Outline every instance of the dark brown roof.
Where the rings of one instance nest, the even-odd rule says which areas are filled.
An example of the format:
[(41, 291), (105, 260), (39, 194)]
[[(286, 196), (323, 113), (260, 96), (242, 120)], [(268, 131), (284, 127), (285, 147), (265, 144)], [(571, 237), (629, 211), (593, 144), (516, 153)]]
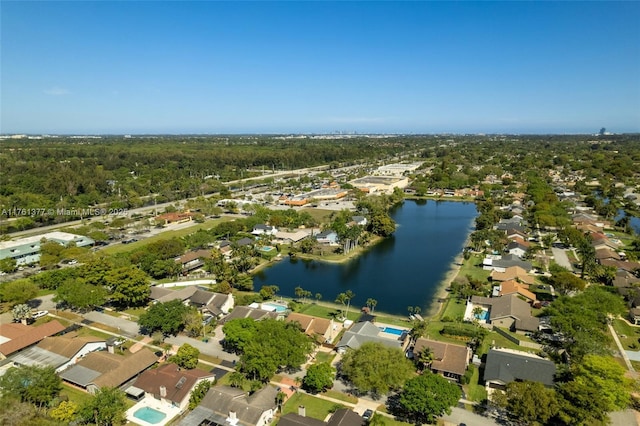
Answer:
[(300, 415), (296, 413), (289, 413), (281, 417), (280, 421), (278, 422), (278, 426), (325, 426), (328, 424), (320, 420)]
[(470, 357), (470, 352), (469, 347), (430, 340), (423, 338), (418, 338), (414, 347), (414, 353), (421, 353), (425, 348), (429, 348), (432, 352), (433, 356), (432, 369), (434, 370), (462, 375), (465, 373)]
[(358, 426), (364, 424), (364, 419), (359, 415), (353, 411), (345, 408), (337, 410), (331, 417), (327, 425), (330, 426)]
[(183, 264), (202, 258), (212, 258), (212, 254), (211, 250), (201, 249), (202, 250), (191, 251), (179, 257), (178, 262)]
[[(53, 320), (35, 327), (27, 327), (22, 334), (0, 345), (0, 354), (7, 356), (13, 353), (39, 342), (46, 337), (54, 335), (64, 330), (65, 328), (61, 323), (56, 320)], [(7, 327), (7, 329), (12, 334), (16, 329), (12, 327)]]
[(328, 331), (331, 326), (331, 320), (323, 318), (319, 318), (308, 315), (297, 313), (291, 313), (284, 321), (291, 322), (298, 322), (301, 326), (302, 330), (308, 335), (312, 336), (317, 334), (320, 335), (324, 335)]
[[(145, 371), (135, 381), (134, 386), (154, 395), (157, 398), (163, 397), (177, 404), (181, 404), (184, 399), (189, 395), (191, 390), (199, 379), (208, 378), (213, 378), (214, 374), (198, 369), (183, 369), (172, 363), (168, 363), (159, 366), (158, 368)], [(166, 396), (161, 396), (161, 388), (166, 389)]]

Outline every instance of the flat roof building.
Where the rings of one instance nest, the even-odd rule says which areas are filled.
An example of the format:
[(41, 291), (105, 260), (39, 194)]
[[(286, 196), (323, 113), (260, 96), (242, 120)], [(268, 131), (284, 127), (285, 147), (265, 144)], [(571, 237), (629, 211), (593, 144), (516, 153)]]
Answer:
[(73, 243), (78, 247), (92, 246), (96, 241), (88, 237), (59, 231), (22, 238), (17, 240), (0, 242), (0, 259), (11, 258), (15, 259), (17, 265), (36, 263), (40, 261), (40, 247), (43, 241), (52, 241), (57, 243), (66, 247)]

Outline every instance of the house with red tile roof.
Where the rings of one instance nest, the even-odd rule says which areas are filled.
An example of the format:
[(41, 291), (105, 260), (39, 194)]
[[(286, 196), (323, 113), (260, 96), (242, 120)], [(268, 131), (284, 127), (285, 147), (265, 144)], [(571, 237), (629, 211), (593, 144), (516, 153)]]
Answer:
[(6, 358), (10, 355), (36, 344), (45, 338), (59, 333), (66, 328), (57, 320), (53, 320), (38, 326), (26, 326), (22, 324), (0, 324), (0, 360)]

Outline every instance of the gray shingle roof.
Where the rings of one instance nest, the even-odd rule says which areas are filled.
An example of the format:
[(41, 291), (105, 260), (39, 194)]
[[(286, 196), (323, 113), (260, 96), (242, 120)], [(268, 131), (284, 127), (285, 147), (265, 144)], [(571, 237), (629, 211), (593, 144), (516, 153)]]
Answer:
[(518, 380), (526, 380), (543, 383), (546, 386), (552, 386), (554, 382), (554, 376), (556, 372), (556, 367), (553, 362), (534, 355), (501, 349), (490, 349), (487, 355), (484, 377), (485, 381), (496, 381), (505, 384)]

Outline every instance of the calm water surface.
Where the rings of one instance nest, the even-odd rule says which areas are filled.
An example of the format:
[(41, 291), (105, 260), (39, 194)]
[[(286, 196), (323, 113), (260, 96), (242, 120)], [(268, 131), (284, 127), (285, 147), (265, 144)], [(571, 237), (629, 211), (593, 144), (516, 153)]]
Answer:
[(258, 291), (263, 284), (276, 284), (280, 289), (279, 294), (293, 297), (295, 288), (299, 286), (314, 293), (321, 293), (324, 301), (334, 301), (339, 293), (350, 290), (356, 294), (351, 304), (357, 309), (365, 304), (368, 297), (378, 300), (376, 310), (394, 314), (407, 315), (407, 306), (420, 306), (424, 312), (430, 306), (439, 285), (449, 270), (454, 259), (461, 251), (477, 214), (474, 203), (429, 201), (425, 202), (406, 201), (392, 212), (392, 216), (399, 225), (394, 236), (381, 242), (356, 259), (344, 264), (333, 264), (316, 261), (286, 259), (257, 273), (254, 278), (254, 287)]

